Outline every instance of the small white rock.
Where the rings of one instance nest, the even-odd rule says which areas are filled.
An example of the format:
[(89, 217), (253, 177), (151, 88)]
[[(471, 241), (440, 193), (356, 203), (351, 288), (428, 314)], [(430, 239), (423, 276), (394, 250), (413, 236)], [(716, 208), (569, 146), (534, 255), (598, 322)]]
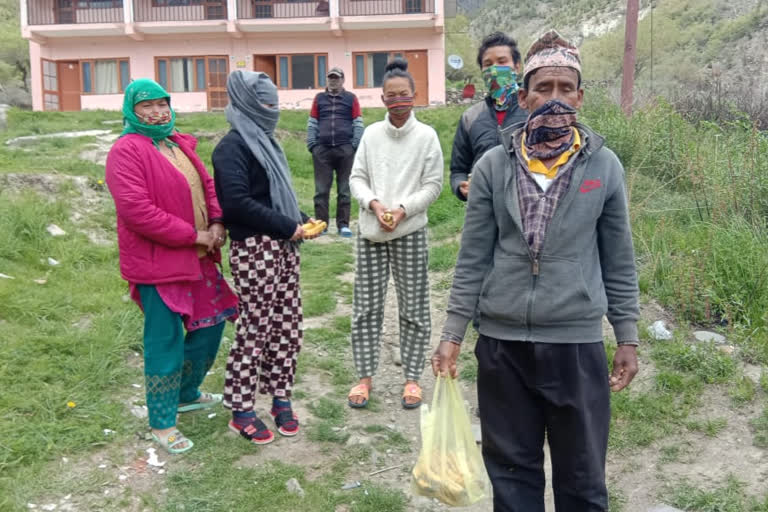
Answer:
[(53, 258), (49, 257), (47, 259), (47, 263), (51, 266), (57, 266), (61, 263), (60, 262)]
[(722, 344), (726, 343), (726, 338), (722, 335), (709, 331), (695, 331), (693, 334), (697, 341), (704, 342), (713, 342), (717, 344)]
[(147, 461), (148, 464), (155, 467), (161, 467), (165, 465), (165, 461), (160, 461), (157, 455), (156, 451), (154, 447), (151, 447), (146, 450), (146, 453), (149, 455)]
[(105, 464), (101, 464), (97, 467), (100, 469), (104, 469), (107, 468), (107, 465)]
[(216, 417), (217, 413), (213, 412), (215, 413), (212, 413), (208, 414), (208, 418), (211, 419), (215, 417)]
[(5, 279), (15, 279), (14, 277), (1, 273), (0, 274), (0, 278)]
[(27, 506), (27, 508), (32, 509), (36, 509), (37, 507), (37, 505), (32, 503), (28, 503)]
[(115, 431), (111, 429), (103, 429), (103, 432), (105, 436), (116, 433), (115, 432)]
[(56, 510), (57, 506), (56, 504), (47, 504), (41, 506), (41, 509), (47, 511), (52, 511)]
[(302, 498), (305, 496), (305, 492), (300, 485), (296, 478), (291, 478), (285, 484), (287, 491), (291, 493), (296, 494)]
[(658, 340), (668, 340), (672, 339), (672, 333), (667, 329), (665, 324), (662, 320), (658, 320), (648, 327), (647, 330), (649, 334), (653, 339)]
[(54, 224), (49, 224), (46, 229), (48, 233), (52, 236), (62, 236), (66, 235), (66, 232), (58, 226)]
[(128, 477), (125, 475), (122, 474), (118, 476), (118, 479), (121, 481), (125, 481)]
[(130, 385), (132, 385), (132, 387), (139, 389), (141, 388), (141, 385), (139, 384), (134, 383)]

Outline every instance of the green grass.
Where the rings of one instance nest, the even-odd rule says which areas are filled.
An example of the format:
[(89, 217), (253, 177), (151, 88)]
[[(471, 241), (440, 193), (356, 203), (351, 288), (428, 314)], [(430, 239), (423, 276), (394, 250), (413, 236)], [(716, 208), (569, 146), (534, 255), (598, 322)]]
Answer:
[(672, 486), (666, 491), (666, 500), (672, 505), (691, 512), (763, 512), (768, 511), (768, 495), (761, 499), (746, 495), (744, 488), (744, 484), (732, 475), (728, 475), (720, 486), (712, 490), (702, 490), (685, 481)]
[(689, 430), (703, 433), (705, 436), (714, 438), (728, 426), (728, 420), (725, 418), (715, 418), (717, 419), (712, 419), (700, 421), (693, 420), (688, 422), (686, 426)]

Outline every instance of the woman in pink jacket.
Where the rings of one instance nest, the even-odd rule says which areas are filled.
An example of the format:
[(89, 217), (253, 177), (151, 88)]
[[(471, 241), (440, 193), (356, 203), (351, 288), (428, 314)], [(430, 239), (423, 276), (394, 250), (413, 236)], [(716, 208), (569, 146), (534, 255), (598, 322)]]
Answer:
[(144, 352), (146, 399), (153, 438), (170, 453), (183, 453), (194, 445), (176, 429), (176, 413), (212, 407), (221, 400), (221, 395), (200, 392), (198, 388), (216, 358), (226, 319), (236, 318), (237, 298), (230, 289), (217, 266), (221, 260), (220, 248), (224, 245), (226, 233), (221, 221), (222, 212), (216, 197), (213, 181), (195, 152), (196, 140), (191, 136), (174, 133), (175, 114), (170, 106), (170, 95), (157, 83), (148, 79), (138, 79), (126, 88), (123, 109), (125, 129), (109, 153), (106, 168), (106, 181), (116, 206), (121, 275), (129, 283), (131, 296), (144, 311)]

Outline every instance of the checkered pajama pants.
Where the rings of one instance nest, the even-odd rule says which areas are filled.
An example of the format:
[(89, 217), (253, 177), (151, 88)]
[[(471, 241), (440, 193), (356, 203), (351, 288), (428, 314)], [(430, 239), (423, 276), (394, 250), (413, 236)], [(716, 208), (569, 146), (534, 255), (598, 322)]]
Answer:
[(298, 247), (289, 241), (275, 240), (263, 235), (240, 241), (232, 240), (230, 252), (230, 263), (236, 291), (239, 297), (239, 316), (236, 323), (236, 335), (227, 360), (223, 404), (235, 411), (253, 411), (256, 391), (278, 397), (290, 398), (295, 372), (296, 364), (302, 341), (302, 308), (299, 281), (300, 260)]
[(384, 315), (386, 292), (391, 267), (396, 287), (399, 315), (400, 349), (406, 380), (418, 380), (423, 372), (426, 353), (430, 344), (431, 322), (429, 298), (427, 228), (415, 232), (388, 242), (374, 243), (358, 235), (351, 335), (354, 359), (359, 378), (372, 377), (375, 373), (378, 365), (380, 348), (380, 338)]

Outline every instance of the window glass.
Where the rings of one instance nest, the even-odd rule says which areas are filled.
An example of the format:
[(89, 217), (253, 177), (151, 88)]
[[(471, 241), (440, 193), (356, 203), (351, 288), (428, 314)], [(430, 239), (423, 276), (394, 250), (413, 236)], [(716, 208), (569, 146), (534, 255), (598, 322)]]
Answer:
[(196, 59), (196, 72), (197, 90), (206, 90), (205, 64), (205, 59)]
[(81, 62), (82, 76), (82, 89), (84, 93), (92, 93), (92, 79), (91, 62)]
[(389, 60), (389, 56), (388, 53), (371, 53), (372, 69), (372, 83), (371, 87), (382, 87), (382, 81), (386, 66)]
[(292, 80), (291, 89), (310, 89), (314, 88), (315, 80), (314, 81), (315, 71), (315, 67), (314, 63), (315, 59), (314, 55), (293, 55), (291, 64)]
[(284, 87), (290, 87), (289, 80), (288, 57), (282, 55), (279, 59), (279, 72), (280, 82), (279, 86)]
[(365, 78), (365, 55), (355, 55), (355, 87), (365, 87), (366, 83)]
[(122, 60), (124, 61), (120, 61), (120, 90), (124, 92), (130, 82), (130, 69), (128, 61)]
[(327, 62), (327, 58), (323, 55), (324, 56), (318, 56), (317, 60), (318, 62), (317, 80), (318, 86), (322, 88), (326, 87)]
[(96, 61), (94, 67), (94, 92), (98, 94), (115, 94), (119, 92), (118, 84), (117, 63), (115, 60), (106, 60), (102, 61)]
[(167, 67), (167, 60), (163, 59), (158, 60), (158, 76), (157, 81), (164, 89), (168, 90)]

